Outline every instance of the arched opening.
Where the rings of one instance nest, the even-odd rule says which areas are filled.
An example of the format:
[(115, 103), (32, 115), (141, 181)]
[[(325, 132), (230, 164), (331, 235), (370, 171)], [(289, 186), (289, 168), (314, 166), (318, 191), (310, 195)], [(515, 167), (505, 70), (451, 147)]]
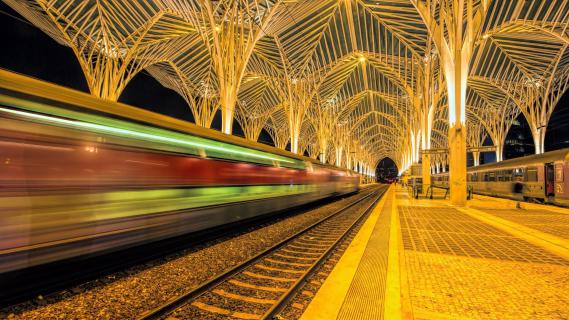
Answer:
[(213, 129), (220, 131), (221, 131), (222, 119), (221, 108), (219, 108), (215, 113), (215, 114), (211, 123), (211, 124), (210, 128)]
[(535, 153), (535, 148), (530, 128), (528, 123), (525, 117), (521, 113), (513, 123), (510, 129), (507, 134), (505, 141), (503, 158), (504, 160), (530, 155)]
[(545, 151), (551, 151), (565, 148), (569, 148), (569, 130), (566, 129), (569, 127), (569, 91), (566, 91), (560, 99), (551, 116), (546, 130), (545, 143)]
[(144, 71), (142, 71), (135, 76), (127, 85), (120, 96), (118, 101), (131, 105), (168, 116), (187, 121), (195, 122), (190, 108), (185, 100), (178, 93), (163, 86), (154, 78)]
[[(490, 151), (486, 152), (480, 152), (479, 155), (479, 164), (477, 165), (480, 165), (488, 163), (496, 162), (496, 153), (493, 151)], [(471, 167), (474, 166), (474, 156), (473, 152), (467, 152), (467, 167)], [(482, 146), (493, 146), (493, 142), (490, 136), (487, 136), (485, 140), (483, 141)]]
[[(494, 152), (484, 152), (480, 154), (480, 165), (490, 163), (496, 162), (496, 153)], [(487, 136), (483, 144), (483, 146), (493, 146), (494, 144), (490, 136)]]
[(398, 168), (394, 161), (390, 157), (386, 157), (379, 162), (377, 166), (375, 171), (376, 175), (376, 182), (385, 183), (389, 183), (393, 182), (396, 178), (398, 174)]
[(234, 118), (233, 122), (232, 131), (232, 135), (238, 136), (244, 138), (245, 138), (245, 134), (239, 122)]
[(258, 142), (272, 146), (275, 146), (274, 142), (271, 136), (267, 131), (267, 130), (263, 128), (260, 133), (259, 135)]

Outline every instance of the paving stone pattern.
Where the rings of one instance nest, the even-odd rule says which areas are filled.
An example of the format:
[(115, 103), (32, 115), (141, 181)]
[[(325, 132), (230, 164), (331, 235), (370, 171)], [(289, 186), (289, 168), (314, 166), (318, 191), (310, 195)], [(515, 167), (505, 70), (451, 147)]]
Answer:
[[(410, 307), (415, 319), (569, 319), (569, 262), (543, 249), (480, 221), (451, 207), (437, 206), (408, 205), (400, 204), (398, 209), (404, 249), (404, 258)], [(496, 215), (518, 223), (537, 225), (555, 224), (564, 218), (553, 215), (545, 220), (539, 212), (525, 212), (526, 217), (511, 217), (514, 213), (503, 210), (492, 210)]]
[(453, 208), (448, 207), (399, 206), (399, 212), (404, 248), (409, 250), (462, 256), (537, 263), (547, 263), (565, 265), (569, 265), (569, 261), (548, 252), (543, 249), (478, 220)]
[(565, 239), (569, 239), (569, 214), (559, 213), (551, 211), (545, 210), (496, 209), (489, 210), (488, 208), (476, 208), (487, 213), (533, 229), (559, 237)]
[(409, 289), (411, 302), (415, 319), (503, 319), (569, 319), (569, 295), (567, 289), (569, 285), (569, 268), (557, 265), (485, 259), (427, 253), (414, 251), (405, 251), (406, 266), (409, 277)]

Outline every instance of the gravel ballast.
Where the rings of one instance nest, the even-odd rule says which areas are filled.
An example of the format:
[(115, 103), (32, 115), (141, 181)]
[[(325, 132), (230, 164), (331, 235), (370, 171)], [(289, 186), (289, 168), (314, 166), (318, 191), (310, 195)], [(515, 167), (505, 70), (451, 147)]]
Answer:
[(242, 262), (269, 247), (290, 236), (334, 211), (354, 199), (346, 198), (312, 210), (283, 219), (237, 235), (203, 244), (196, 248), (190, 249), (115, 273), (103, 277), (66, 290), (3, 309), (0, 313), (0, 318), (17, 319), (133, 319), (146, 311), (156, 307), (173, 297), (193, 288), (229, 268)]

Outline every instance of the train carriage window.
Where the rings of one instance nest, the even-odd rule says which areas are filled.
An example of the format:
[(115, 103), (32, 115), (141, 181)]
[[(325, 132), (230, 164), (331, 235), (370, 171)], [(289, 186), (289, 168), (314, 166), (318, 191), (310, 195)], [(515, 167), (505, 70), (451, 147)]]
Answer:
[(497, 181), (496, 180), (496, 173), (494, 172), (492, 172), (488, 174), (489, 178), (488, 176), (488, 181), (493, 182)]
[(526, 171), (526, 181), (530, 182), (534, 182), (538, 181), (537, 170), (537, 168), (528, 168)]
[(513, 170), (513, 181), (523, 181), (524, 179), (524, 169), (522, 168), (517, 168)]
[(504, 171), (498, 171), (496, 174), (496, 181), (504, 181), (503, 172)]
[(512, 170), (505, 170), (504, 173), (504, 181), (512, 181)]

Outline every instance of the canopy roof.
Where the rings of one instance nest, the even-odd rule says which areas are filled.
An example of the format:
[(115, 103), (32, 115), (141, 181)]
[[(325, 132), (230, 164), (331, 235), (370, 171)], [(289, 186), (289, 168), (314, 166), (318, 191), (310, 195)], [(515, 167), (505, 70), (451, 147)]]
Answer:
[(567, 87), (569, 66), (569, 3), (564, 0), (209, 0), (108, 0), (4, 0), (12, 7), (59, 42), (72, 48), (80, 61), (93, 94), (116, 100), (130, 79), (144, 68), (165, 86), (178, 92), (186, 99), (198, 125), (209, 126), (218, 108), (240, 122), (248, 139), (256, 140), (264, 127), (271, 134), (276, 145), (284, 149), (289, 143), (294, 151), (353, 168), (357, 162), (373, 167), (384, 157), (391, 157), (401, 168), (414, 150), (447, 147), (448, 111), (446, 78), (441, 70), (446, 58), (440, 54), (441, 38), (450, 44), (463, 42), (447, 27), (461, 14), (479, 22), (469, 66), (468, 86), (466, 98), (466, 119), (469, 145), (480, 146), (489, 135), (496, 146), (503, 145), (507, 131), (520, 112), (527, 120), (534, 136), (542, 133), (557, 102)]

